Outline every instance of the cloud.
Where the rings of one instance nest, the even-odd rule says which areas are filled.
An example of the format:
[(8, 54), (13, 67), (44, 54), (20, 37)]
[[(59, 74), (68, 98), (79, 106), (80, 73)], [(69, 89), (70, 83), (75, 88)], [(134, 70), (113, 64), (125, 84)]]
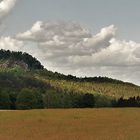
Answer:
[[(74, 41), (78, 42), (82, 40), (84, 38), (89, 38), (91, 35), (88, 30), (84, 28), (80, 25), (76, 23), (62, 22), (47, 22), (37, 21), (32, 27), (31, 29), (23, 33), (18, 34), (17, 37), (20, 39), (33, 41), (40, 42), (54, 41), (59, 40), (64, 41), (62, 40), (66, 41), (66, 40), (71, 42)], [(58, 36), (58, 40), (57, 38)]]
[(17, 0), (2, 0), (0, 3), (0, 20), (1, 20), (10, 13), (13, 8), (14, 7)]
[[(88, 29), (77, 23), (73, 22), (49, 22), (37, 21), (29, 30), (23, 33), (19, 33), (14, 37), (0, 37), (0, 49), (10, 50), (15, 51), (20, 51), (27, 52), (36, 57), (43, 63), (46, 68), (51, 70), (56, 71), (67, 74), (71, 74), (79, 76), (106, 76), (115, 78), (136, 83), (136, 84), (140, 84), (138, 75), (140, 75), (140, 44), (133, 41), (118, 40), (116, 37), (116, 32), (117, 28), (113, 25), (108, 26), (101, 29), (100, 32), (94, 35)], [(17, 0), (2, 0), (0, 3), (0, 21), (2, 21), (11, 11), (15, 5)]]
[(16, 39), (9, 37), (1, 37), (0, 40), (0, 49), (8, 50), (15, 51), (19, 51), (23, 49), (24, 43), (21, 41), (16, 40)]
[(84, 46), (88, 46), (92, 48), (95, 52), (95, 50), (103, 49), (103, 48), (108, 46), (110, 43), (111, 42), (109, 42), (111, 38), (115, 36), (117, 28), (115, 27), (113, 26), (115, 25), (111, 25), (107, 27), (101, 29), (100, 33), (99, 33), (96, 35), (90, 38), (89, 38), (85, 41)]
[[(11, 37), (5, 37), (1, 36), (0, 39), (0, 49), (10, 50), (14, 51), (18, 51), (22, 48), (23, 48), (24, 43), (22, 41), (18, 41), (18, 40)], [(14, 7), (16, 3), (17, 0), (1, 0), (0, 5), (0, 22), (9, 14)]]
[[(118, 40), (116, 37), (116, 32), (117, 28), (113, 25), (108, 26), (101, 29), (100, 32), (94, 35), (87, 29), (79, 24), (72, 22), (48, 22), (38, 21), (33, 25), (31, 29), (23, 33), (16, 34), (16, 39), (10, 41), (13, 41), (17, 40), (17, 45), (22, 50), (26, 51), (39, 59), (46, 67), (46, 68), (51, 70), (56, 71), (67, 74), (71, 74), (79, 76), (107, 76), (120, 79), (126, 81), (130, 81), (135, 83), (140, 84), (138, 76), (136, 76), (140, 74), (140, 44), (133, 41)], [(24, 48), (21, 44), (24, 43)]]
[(67, 58), (73, 56), (91, 56), (93, 52), (99, 51), (101, 49), (108, 46), (110, 44), (109, 41), (115, 34), (116, 28), (112, 25), (108, 27), (103, 28), (98, 34), (94, 35), (91, 34), (87, 29), (82, 27), (80, 24), (68, 22), (43, 22), (39, 21), (35, 23), (31, 29), (23, 33), (19, 33), (16, 37), (20, 40), (37, 42), (40, 50), (41, 52), (45, 54), (43, 56), (53, 60), (57, 59), (57, 60), (65, 57)]
[(127, 42), (125, 41), (120, 41), (113, 38), (109, 41), (110, 43), (110, 45), (105, 48), (102, 49), (98, 52), (94, 53), (93, 52), (91, 56), (85, 56), (81, 57), (77, 56), (69, 58), (72, 60), (70, 61), (72, 61), (78, 65), (84, 66), (85, 65), (89, 67), (96, 66), (110, 66), (125, 67), (130, 66), (128, 67), (139, 66), (140, 64), (140, 56), (138, 50), (139, 48), (140, 50), (140, 44), (136, 43), (132, 41)]

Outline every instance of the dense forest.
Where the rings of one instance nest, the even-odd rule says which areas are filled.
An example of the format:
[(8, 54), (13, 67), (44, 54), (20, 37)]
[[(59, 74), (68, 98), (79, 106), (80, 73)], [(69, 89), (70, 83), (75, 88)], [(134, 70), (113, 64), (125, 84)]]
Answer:
[(37, 59), (26, 53), (19, 52), (15, 52), (0, 50), (0, 109), (23, 109), (46, 108), (72, 108), (105, 107), (140, 107), (140, 87), (133, 84), (105, 77), (90, 77), (80, 78), (70, 75), (66, 75), (55, 72), (52, 72), (45, 69)]

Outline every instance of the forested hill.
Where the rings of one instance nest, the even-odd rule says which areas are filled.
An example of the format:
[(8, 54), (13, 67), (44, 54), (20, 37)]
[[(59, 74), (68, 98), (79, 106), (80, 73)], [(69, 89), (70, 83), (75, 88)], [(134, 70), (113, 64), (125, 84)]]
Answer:
[(47, 71), (49, 70), (44, 69), (44, 67), (38, 60), (27, 53), (17, 52), (6, 50), (0, 50), (0, 67), (3, 68), (10, 68), (14, 67), (19, 66), (26, 69), (33, 70), (40, 70), (40, 75), (45, 76), (49, 77), (48, 78), (60, 80), (65, 80), (81, 82), (88, 82), (105, 83), (123, 84), (127, 84), (130, 85), (135, 86), (134, 84), (121, 81), (122, 80), (118, 80), (106, 77), (87, 77), (81, 78), (74, 76), (70, 75), (66, 75), (55, 72)]
[(40, 71), (40, 75), (44, 76), (48, 76), (48, 78), (60, 80), (65, 80), (81, 82), (88, 82), (105, 83), (123, 84), (128, 84), (133, 86), (135, 84), (129, 83), (128, 83), (118, 80), (106, 77), (87, 77), (81, 78), (74, 76), (70, 75), (66, 75), (55, 72), (56, 73), (49, 71), (45, 70), (43, 65), (41, 65), (41, 64), (38, 60), (27, 53), (17, 52), (6, 50), (2, 50), (4, 49), (0, 50), (0, 67), (3, 68), (10, 68), (14, 67), (19, 66), (26, 69), (33, 70), (43, 70), (41, 71)]
[(123, 103), (123, 106), (130, 106), (129, 102), (133, 102), (133, 106), (140, 106), (140, 87), (133, 84), (105, 77), (100, 77), (80, 78), (70, 75), (66, 75), (55, 72), (49, 71), (43, 67), (37, 59), (26, 53), (19, 52), (15, 52), (0, 50), (0, 109), (20, 109), (43, 108), (56, 108), (89, 107), (104, 107), (121, 106)]

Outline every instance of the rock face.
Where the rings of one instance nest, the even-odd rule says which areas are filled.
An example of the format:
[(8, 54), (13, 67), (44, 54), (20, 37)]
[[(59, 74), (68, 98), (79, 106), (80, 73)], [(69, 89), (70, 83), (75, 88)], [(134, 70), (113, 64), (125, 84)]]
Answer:
[(2, 63), (0, 63), (0, 68), (10, 68), (19, 67), (25, 70), (28, 70), (28, 66), (25, 62), (21, 61), (11, 60), (7, 60)]

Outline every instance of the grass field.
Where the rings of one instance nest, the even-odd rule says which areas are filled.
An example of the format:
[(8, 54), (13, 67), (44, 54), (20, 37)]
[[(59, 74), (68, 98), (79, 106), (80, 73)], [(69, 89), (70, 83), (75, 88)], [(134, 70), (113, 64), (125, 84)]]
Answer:
[(140, 109), (136, 108), (127, 108), (123, 109), (68, 109), (58, 110), (60, 109), (54, 110), (41, 110), (21, 111), (0, 111), (0, 140), (140, 140)]

